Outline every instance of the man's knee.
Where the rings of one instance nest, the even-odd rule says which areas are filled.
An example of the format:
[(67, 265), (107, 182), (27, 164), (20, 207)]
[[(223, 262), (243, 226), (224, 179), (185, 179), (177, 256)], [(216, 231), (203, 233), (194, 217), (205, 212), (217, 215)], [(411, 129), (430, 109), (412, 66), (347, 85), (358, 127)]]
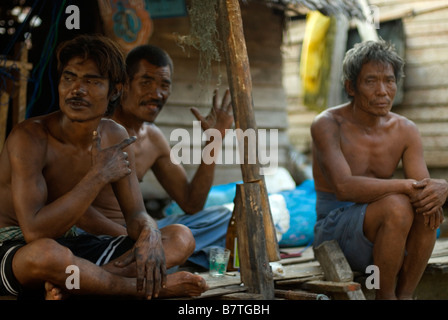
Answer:
[(14, 264), (20, 264), (21, 268), (26, 270), (30, 275), (34, 274), (36, 279), (49, 273), (56, 272), (60, 269), (72, 263), (72, 259), (73, 255), (69, 249), (59, 244), (55, 241), (51, 239), (40, 239), (32, 242), (21, 248), (14, 257), (15, 261)]
[(195, 240), (193, 235), (190, 229), (184, 225), (178, 224), (174, 224), (164, 227), (162, 230), (163, 237), (167, 240), (176, 244), (181, 251), (185, 252), (189, 256), (194, 252), (195, 246)]
[(396, 194), (398, 195), (391, 195), (383, 199), (386, 203), (386, 211), (384, 217), (384, 223), (392, 227), (402, 229), (408, 230), (411, 228), (414, 218), (414, 211), (408, 197), (405, 195)]

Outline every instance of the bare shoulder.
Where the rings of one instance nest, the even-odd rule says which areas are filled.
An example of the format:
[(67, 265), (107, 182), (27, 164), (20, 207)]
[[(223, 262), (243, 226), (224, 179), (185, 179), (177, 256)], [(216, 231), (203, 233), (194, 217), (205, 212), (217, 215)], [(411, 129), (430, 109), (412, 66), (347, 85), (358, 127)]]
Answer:
[(49, 130), (48, 120), (44, 117), (38, 117), (25, 120), (14, 126), (7, 138), (6, 143), (8, 150), (20, 148), (27, 148), (32, 146), (41, 148), (45, 146), (48, 142)]
[(160, 128), (155, 124), (146, 122), (143, 126), (144, 126), (145, 131), (149, 138), (150, 137), (156, 139), (161, 139), (166, 140), (164, 135)]
[(316, 116), (311, 125), (311, 129), (312, 133), (319, 132), (317, 131), (327, 130), (331, 128), (336, 128), (340, 126), (347, 118), (347, 114), (346, 116), (348, 105), (341, 105), (334, 107), (330, 108), (323, 111), (318, 115)]
[(395, 125), (398, 130), (402, 130), (407, 133), (419, 133), (418, 128), (416, 124), (411, 120), (403, 116), (393, 112), (389, 112), (389, 120), (390, 124)]
[(122, 125), (118, 123), (113, 120), (106, 118), (100, 120), (99, 128), (102, 144), (113, 145), (119, 143), (130, 136), (127, 131)]
[(168, 148), (169, 150), (169, 143), (167, 139), (160, 128), (156, 125), (153, 123), (144, 123), (143, 128), (143, 133), (144, 135), (151, 143), (153, 145), (160, 148)]

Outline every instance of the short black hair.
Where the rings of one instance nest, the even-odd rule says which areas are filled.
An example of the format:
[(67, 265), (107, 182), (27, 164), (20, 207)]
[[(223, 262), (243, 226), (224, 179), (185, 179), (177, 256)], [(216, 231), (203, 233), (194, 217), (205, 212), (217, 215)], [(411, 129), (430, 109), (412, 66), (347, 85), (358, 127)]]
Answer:
[(126, 69), (127, 75), (129, 79), (133, 79), (138, 70), (138, 64), (141, 60), (145, 60), (149, 63), (156, 66), (161, 67), (169, 66), (172, 76), (173, 72), (173, 63), (171, 58), (166, 51), (154, 45), (148, 45), (144, 45), (138, 46), (133, 49), (127, 54), (126, 61)]

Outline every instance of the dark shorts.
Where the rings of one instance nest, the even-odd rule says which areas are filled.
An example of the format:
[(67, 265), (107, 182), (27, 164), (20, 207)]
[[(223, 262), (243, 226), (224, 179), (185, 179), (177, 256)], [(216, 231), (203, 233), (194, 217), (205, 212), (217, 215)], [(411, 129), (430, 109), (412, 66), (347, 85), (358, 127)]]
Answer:
[(316, 206), (317, 219), (314, 231), (314, 241), (313, 246), (316, 247), (325, 241), (332, 240), (336, 240), (341, 248), (353, 271), (365, 272), (367, 266), (373, 264), (373, 257), (372, 255), (373, 245), (365, 236), (363, 230), (364, 219), (366, 210), (368, 204), (361, 204), (350, 202), (339, 202), (334, 194), (318, 191)]
[[(98, 265), (103, 265), (120, 256), (133, 247), (134, 241), (126, 236), (113, 237), (109, 236), (96, 236), (88, 234), (84, 234), (76, 237), (62, 238), (55, 240), (60, 244), (70, 249), (75, 256), (83, 258)], [(16, 251), (27, 244), (23, 241), (6, 241), (0, 244), (0, 296), (9, 295), (13, 295), (17, 296), (25, 292), (13, 274), (12, 261)]]

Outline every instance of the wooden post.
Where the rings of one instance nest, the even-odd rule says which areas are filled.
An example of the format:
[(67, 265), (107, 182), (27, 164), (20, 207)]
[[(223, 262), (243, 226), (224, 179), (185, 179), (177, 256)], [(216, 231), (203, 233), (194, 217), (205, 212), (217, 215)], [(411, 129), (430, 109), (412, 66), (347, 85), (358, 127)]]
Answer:
[(1, 91), (0, 92), (0, 152), (3, 148), (3, 146), (6, 138), (7, 122), (8, 115), (9, 101), (9, 96), (7, 92)]
[[(356, 20), (356, 25), (362, 41), (367, 41), (369, 40), (378, 41), (379, 38), (376, 30), (372, 23), (367, 22), (369, 21), (364, 21)], [(370, 16), (370, 9), (367, 0), (358, 0), (364, 15), (366, 18)]]
[(235, 200), (235, 214), (237, 226), (238, 250), (240, 265), (241, 280), (248, 289), (248, 292), (261, 294), (262, 299), (273, 299), (275, 295), (273, 277), (269, 263), (268, 255), (265, 244), (266, 240), (264, 232), (258, 232), (263, 229), (263, 215), (262, 208), (259, 204), (261, 195), (260, 188), (260, 184), (256, 183), (246, 183), (237, 185)]
[[(249, 63), (244, 35), (240, 8), (238, 0), (219, 0), (219, 22), (225, 50), (228, 80), (233, 103), (233, 110), (235, 121), (235, 126), (243, 132), (247, 130), (253, 130), (257, 133), (257, 128), (253, 109), (252, 86), (252, 82)], [(263, 214), (263, 227), (259, 230), (264, 230), (265, 237), (269, 261), (276, 261), (280, 260), (279, 250), (274, 225), (272, 219), (266, 187), (263, 175), (260, 174), (260, 166), (258, 160), (257, 145), (248, 145), (244, 141), (244, 136), (242, 139), (238, 138), (239, 146), (244, 145), (244, 153), (240, 158), (243, 160), (241, 166), (243, 182), (247, 183), (252, 182), (256, 182), (260, 185), (259, 192), (261, 193), (259, 205)], [(255, 163), (249, 163), (249, 155), (255, 151)]]

